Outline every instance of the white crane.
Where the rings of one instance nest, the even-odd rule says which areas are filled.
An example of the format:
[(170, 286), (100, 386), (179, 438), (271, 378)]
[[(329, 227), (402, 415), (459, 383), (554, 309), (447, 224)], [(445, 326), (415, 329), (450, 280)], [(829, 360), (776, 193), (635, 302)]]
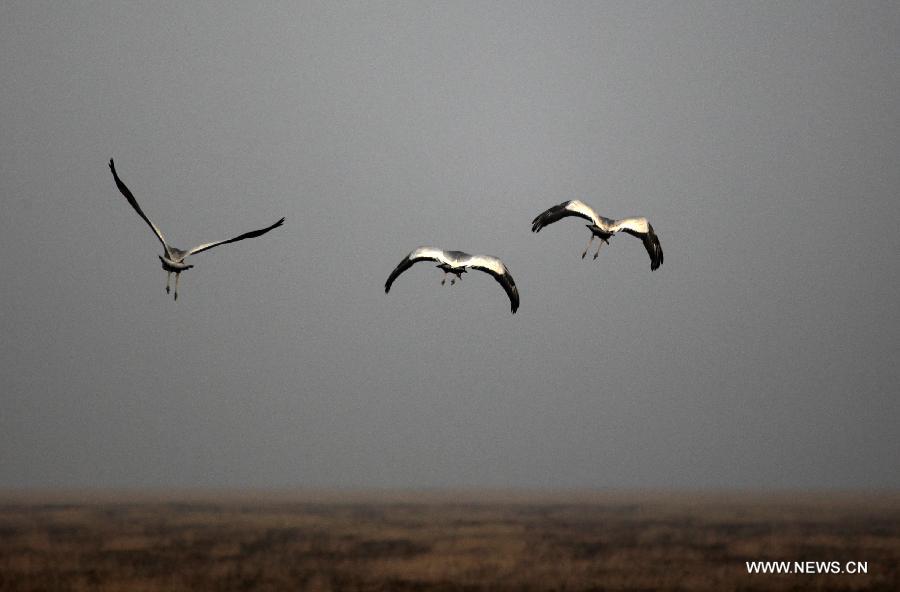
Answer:
[(451, 285), (462, 279), (462, 274), (467, 272), (467, 268), (483, 271), (493, 276), (506, 292), (510, 300), (512, 313), (515, 314), (519, 306), (519, 294), (515, 283), (507, 268), (501, 260), (492, 256), (478, 255), (472, 255), (459, 251), (446, 251), (431, 247), (423, 246), (414, 250), (402, 260), (392, 272), (386, 282), (385, 287), (385, 293), (389, 292), (392, 284), (397, 277), (418, 261), (434, 261), (439, 263), (436, 267), (444, 271), (444, 275), (440, 285), (445, 285), (447, 274), (453, 274), (457, 277), (450, 280)]
[(650, 223), (643, 217), (635, 217), (616, 220), (600, 216), (589, 206), (578, 200), (571, 200), (550, 208), (536, 217), (533, 221), (532, 232), (538, 232), (545, 226), (569, 216), (577, 216), (593, 222), (585, 226), (592, 232), (588, 245), (582, 255), (584, 259), (595, 237), (601, 239), (593, 258), (596, 259), (603, 244), (609, 244), (609, 239), (620, 231), (625, 232), (641, 239), (647, 251), (651, 261), (651, 271), (658, 269), (663, 262), (664, 258), (659, 239)]
[(248, 232), (230, 239), (202, 244), (186, 251), (176, 248), (169, 244), (160, 230), (144, 213), (131, 192), (118, 176), (115, 167), (113, 159), (109, 159), (109, 166), (117, 186), (120, 191), (141, 218), (148, 224), (163, 246), (165, 255), (159, 256), (163, 269), (167, 271), (166, 293), (170, 292), (171, 273), (175, 273), (174, 300), (178, 299), (178, 288), (180, 273), (194, 266), (183, 262), (187, 257), (213, 248), (221, 245), (260, 236), (282, 225), (285, 217), (268, 227)]

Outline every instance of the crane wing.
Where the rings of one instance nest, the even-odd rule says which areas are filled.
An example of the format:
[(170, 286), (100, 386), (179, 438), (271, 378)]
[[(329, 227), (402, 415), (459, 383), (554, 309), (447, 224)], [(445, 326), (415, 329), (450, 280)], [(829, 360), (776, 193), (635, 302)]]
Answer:
[(129, 203), (137, 213), (147, 224), (153, 231), (168, 253), (170, 248), (164, 236), (157, 226), (150, 220), (142, 210), (132, 193), (117, 175), (113, 159), (109, 159), (109, 166), (117, 186), (120, 191)]
[(391, 273), (385, 284), (385, 293), (389, 292), (392, 284), (400, 274), (404, 272), (417, 262), (430, 260), (442, 263), (446, 263), (447, 259), (443, 250), (431, 247), (423, 246), (417, 248), (407, 255), (396, 267)]
[(617, 231), (622, 231), (641, 239), (647, 251), (651, 261), (651, 271), (658, 269), (662, 264), (664, 260), (664, 256), (659, 239), (650, 223), (649, 223), (646, 218), (629, 218), (616, 221), (616, 223), (613, 228)]
[(202, 244), (187, 251), (186, 256), (193, 255), (213, 248), (222, 245), (260, 236), (284, 224), (285, 218), (282, 218), (273, 224), (267, 227), (247, 232), (236, 237), (225, 240)]
[(515, 314), (519, 306), (519, 295), (517, 287), (508, 269), (500, 259), (489, 256), (474, 256), (465, 264), (470, 268), (486, 272), (492, 276), (503, 288), (507, 294), (510, 300), (512, 313)]
[(572, 216), (577, 216), (590, 221), (594, 224), (600, 226), (601, 224), (601, 217), (591, 208), (579, 200), (573, 200), (551, 207), (536, 217), (532, 223), (532, 232), (538, 232), (545, 226), (555, 222), (565, 217)]

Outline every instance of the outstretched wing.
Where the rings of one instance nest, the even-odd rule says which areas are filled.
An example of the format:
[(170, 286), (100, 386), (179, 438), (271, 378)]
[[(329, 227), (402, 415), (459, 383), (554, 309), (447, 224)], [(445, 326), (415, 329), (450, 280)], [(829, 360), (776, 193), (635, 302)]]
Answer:
[(615, 230), (625, 232), (641, 239), (647, 251), (651, 261), (651, 271), (657, 270), (664, 261), (664, 257), (659, 239), (654, 230), (646, 218), (626, 218), (628, 219), (618, 220), (614, 226)]
[(164, 236), (157, 226), (150, 220), (142, 210), (132, 193), (117, 175), (113, 159), (109, 159), (109, 166), (117, 186), (128, 202), (142, 219), (148, 224), (164, 247), (168, 254), (169, 246)]
[(465, 264), (470, 268), (483, 271), (493, 276), (506, 292), (510, 300), (512, 313), (515, 314), (519, 306), (519, 295), (516, 284), (504, 263), (500, 259), (490, 256), (474, 256)]
[(431, 247), (423, 246), (415, 249), (401, 261), (391, 273), (385, 284), (385, 293), (388, 293), (392, 284), (398, 276), (410, 268), (415, 262), (430, 260), (442, 263), (446, 263), (447, 259), (443, 250)]
[(185, 256), (193, 255), (213, 248), (222, 245), (260, 236), (280, 226), (284, 223), (285, 218), (282, 218), (275, 223), (267, 227), (260, 229), (251, 231), (230, 239), (216, 242), (202, 244), (189, 250)]
[(597, 226), (601, 225), (601, 217), (591, 208), (579, 200), (571, 200), (550, 208), (536, 217), (532, 223), (532, 232), (538, 232), (545, 226), (555, 222), (565, 217), (572, 216), (577, 216), (590, 221)]

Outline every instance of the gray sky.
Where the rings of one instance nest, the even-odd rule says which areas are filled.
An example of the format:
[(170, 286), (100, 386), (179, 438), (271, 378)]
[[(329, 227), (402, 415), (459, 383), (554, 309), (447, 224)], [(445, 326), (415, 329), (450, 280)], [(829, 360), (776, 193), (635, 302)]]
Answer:
[[(0, 486), (631, 487), (900, 487), (900, 332), (897, 232), (900, 216), (900, 8), (896, 2), (646, 3), (236, 3), (4, 2), (0, 7), (0, 241), (0, 363)], [(578, 258), (589, 235), (579, 220), (564, 220), (533, 236), (529, 221), (547, 207), (577, 197), (611, 218), (645, 214), (659, 233), (667, 262), (655, 273), (639, 240), (617, 236), (596, 262)], [(400, 278), (386, 297), (382, 283), (401, 258), (420, 243), (503, 257), (519, 285), (522, 305), (513, 317), (503, 290), (486, 274), (470, 274), (460, 287), (440, 287), (441, 272), (421, 263)], [(166, 298), (157, 241), (117, 191), (105, 163), (109, 156), (150, 217), (182, 249), (286, 219), (285, 226), (261, 238), (199, 254), (182, 278), (179, 302)]]

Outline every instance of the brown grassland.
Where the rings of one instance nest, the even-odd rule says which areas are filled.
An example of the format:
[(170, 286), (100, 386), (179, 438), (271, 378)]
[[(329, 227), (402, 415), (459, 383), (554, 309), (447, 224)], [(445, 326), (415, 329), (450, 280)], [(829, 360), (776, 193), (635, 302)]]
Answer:
[[(415, 591), (759, 590), (900, 590), (900, 494), (600, 493), (431, 492), (411, 493), (236, 492), (228, 493), (196, 492), (170, 493), (0, 492), (0, 591), (172, 591), (291, 590)], [(868, 574), (771, 575), (746, 573), (746, 560), (867, 562)]]

